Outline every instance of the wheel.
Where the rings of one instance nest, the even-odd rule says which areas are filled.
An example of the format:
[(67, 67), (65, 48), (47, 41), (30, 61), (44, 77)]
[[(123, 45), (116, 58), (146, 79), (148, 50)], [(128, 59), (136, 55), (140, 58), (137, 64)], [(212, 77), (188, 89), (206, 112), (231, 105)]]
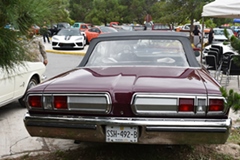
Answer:
[(32, 77), (29, 82), (26, 90), (24, 95), (22, 95), (24, 96), (19, 99), (19, 102), (22, 107), (26, 107), (24, 100), (23, 100), (26, 94), (27, 90), (37, 85), (38, 84), (38, 80), (34, 77)]

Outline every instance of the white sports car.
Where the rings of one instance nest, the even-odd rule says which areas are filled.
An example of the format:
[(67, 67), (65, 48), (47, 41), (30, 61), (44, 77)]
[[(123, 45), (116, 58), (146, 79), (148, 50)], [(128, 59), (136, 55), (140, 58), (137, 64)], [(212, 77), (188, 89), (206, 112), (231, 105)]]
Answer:
[(23, 102), (23, 97), (26, 91), (30, 88), (40, 83), (45, 79), (44, 73), (46, 69), (45, 65), (41, 62), (24, 62), (24, 65), (18, 66), (17, 66), (9, 73), (5, 70), (2, 68), (0, 68), (0, 73), (1, 71), (0, 78), (0, 107), (1, 107), (10, 103), (16, 100), (20, 100), (19, 101), (22, 106), (26, 106)]
[(68, 29), (61, 29), (58, 33), (58, 34), (52, 37), (52, 48), (55, 49), (84, 49), (84, 48), (86, 44), (86, 38), (85, 33), (80, 31), (79, 29), (74, 28), (70, 28)]

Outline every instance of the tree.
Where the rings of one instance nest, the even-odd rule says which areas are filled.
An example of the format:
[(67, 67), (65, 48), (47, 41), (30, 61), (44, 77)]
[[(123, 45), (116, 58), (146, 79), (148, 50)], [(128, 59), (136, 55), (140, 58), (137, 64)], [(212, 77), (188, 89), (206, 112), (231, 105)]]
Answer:
[(91, 20), (91, 22), (95, 24), (101, 24), (108, 25), (106, 24), (112, 21), (117, 21), (119, 22), (122, 18), (121, 13), (125, 10), (126, 6), (123, 6), (118, 3), (118, 0), (94, 0), (93, 3), (93, 9), (86, 18), (89, 20), (90, 18)]
[(93, 11), (93, 0), (69, 0), (69, 11), (71, 19), (72, 19), (78, 22), (90, 22), (90, 21), (86, 19), (87, 15), (89, 14), (92, 9)]
[[(57, 20), (58, 16), (55, 15), (59, 14), (63, 16), (59, 10), (63, 10), (62, 6), (65, 6), (66, 0), (43, 0), (39, 1), (33, 0), (1, 0), (0, 3), (0, 58), (0, 67), (9, 72), (11, 70), (14, 68), (15, 64), (23, 64), (22, 61), (27, 60), (27, 56), (25, 55), (24, 50), (19, 42), (22, 36), (26, 35), (29, 28), (34, 24), (41, 24), (45, 21)], [(11, 30), (4, 27), (8, 24), (14, 25), (14, 30)], [(66, 16), (61, 18), (66, 18)], [(52, 14), (55, 12), (56, 14)]]

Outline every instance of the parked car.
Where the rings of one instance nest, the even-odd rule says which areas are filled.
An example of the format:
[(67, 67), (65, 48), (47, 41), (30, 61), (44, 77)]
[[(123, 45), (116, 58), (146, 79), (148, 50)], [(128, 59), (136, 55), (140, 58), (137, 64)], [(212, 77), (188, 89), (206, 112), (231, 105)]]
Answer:
[(157, 31), (174, 31), (174, 30), (171, 26), (170, 24), (164, 24), (158, 23), (154, 23), (152, 26), (152, 30)]
[(222, 95), (219, 89), (221, 86), (210, 74), (203, 66), (198, 63), (195, 57), (189, 38), (180, 32), (163, 32), (139, 31), (137, 32), (119, 32), (99, 35), (98, 37), (92, 40), (86, 54), (77, 67), (59, 75), (29, 90), (24, 99), (28, 110), (24, 118), (24, 123), (27, 130), (31, 136), (70, 139), (81, 141), (86, 141), (116, 143), (159, 144), (220, 144), (225, 143), (229, 135), (231, 126), (231, 119), (228, 114), (230, 109), (224, 106), (226, 100)]
[[(188, 32), (189, 33), (190, 32), (191, 24), (190, 25), (189, 23), (184, 25), (179, 29), (175, 31), (184, 32)], [(207, 38), (210, 31), (210, 28), (207, 28), (205, 25), (204, 27), (203, 31), (204, 29), (203, 37)], [(199, 29), (202, 33), (202, 24), (198, 22), (194, 22), (196, 23), (193, 23), (193, 29), (194, 27), (194, 26), (198, 26)]]
[(36, 35), (40, 34), (40, 27), (38, 25), (34, 24), (33, 26), (32, 24), (32, 28), (35, 34)]
[(61, 29), (57, 34), (52, 37), (52, 48), (55, 49), (84, 49), (84, 48), (86, 44), (86, 40), (85, 33), (80, 31), (79, 29), (75, 28), (70, 28), (66, 29)]
[(49, 36), (51, 37), (55, 35), (62, 29), (66, 29), (71, 28), (70, 24), (66, 22), (61, 22), (59, 23), (51, 25), (48, 29), (49, 31)]
[(98, 37), (100, 34), (104, 34), (109, 33), (118, 32), (117, 30), (112, 27), (102, 26), (97, 26), (93, 27), (89, 29), (85, 30), (85, 31), (87, 42), (88, 43), (94, 38)]
[(1, 107), (10, 103), (14, 101), (19, 100), (20, 104), (23, 106), (25, 106), (22, 99), (27, 89), (28, 89), (40, 83), (45, 79), (44, 73), (46, 68), (42, 62), (29, 62), (25, 61), (22, 65), (16, 65), (14, 69), (12, 71), (8, 72), (4, 69), (0, 67), (0, 73), (1, 71), (0, 78), (0, 87), (1, 85), (0, 94), (0, 107)]
[(226, 28), (227, 31), (229, 35), (229, 37), (227, 38), (224, 34), (224, 28), (213, 28), (214, 34), (213, 44), (214, 43), (221, 43), (225, 41), (228, 41), (228, 39), (229, 38), (233, 36), (234, 36), (234, 34), (232, 30), (228, 28)]
[(72, 25), (74, 26), (70, 26), (73, 28), (77, 28), (83, 32), (86, 30), (91, 28), (91, 26), (92, 25), (81, 22), (76, 22)]
[(235, 36), (239, 38), (240, 38), (240, 26), (231, 26), (230, 29), (232, 29)]

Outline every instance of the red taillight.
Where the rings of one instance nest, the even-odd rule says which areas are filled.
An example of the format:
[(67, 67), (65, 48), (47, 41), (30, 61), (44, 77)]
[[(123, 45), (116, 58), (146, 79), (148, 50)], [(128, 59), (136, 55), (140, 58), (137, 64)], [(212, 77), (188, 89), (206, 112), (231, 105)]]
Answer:
[(221, 99), (210, 99), (209, 102), (209, 111), (223, 111), (224, 107), (224, 101)]
[(179, 101), (179, 111), (184, 112), (193, 112), (194, 110), (194, 99), (182, 98), (180, 98)]
[(57, 109), (68, 109), (67, 96), (54, 96), (54, 107)]
[(33, 108), (41, 108), (42, 106), (42, 102), (41, 101), (42, 97), (40, 96), (29, 96), (28, 99), (29, 106)]

